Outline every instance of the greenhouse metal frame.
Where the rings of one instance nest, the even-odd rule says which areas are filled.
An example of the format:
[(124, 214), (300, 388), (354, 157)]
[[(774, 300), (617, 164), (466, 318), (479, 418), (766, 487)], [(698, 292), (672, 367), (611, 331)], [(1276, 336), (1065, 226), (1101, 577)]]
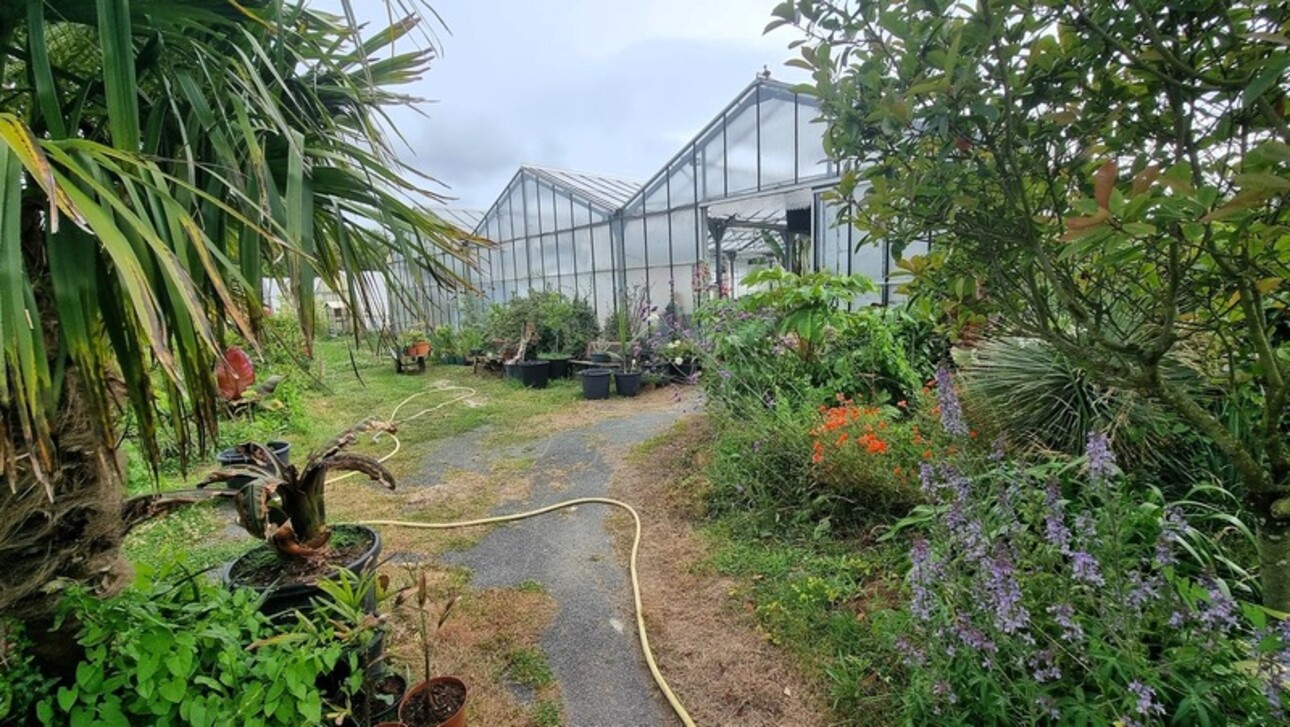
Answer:
[[(895, 297), (890, 260), (884, 243), (865, 244), (854, 226), (838, 223), (838, 209), (825, 198), (839, 180), (838, 169), (824, 153), (817, 98), (760, 75), (643, 185), (615, 177), (523, 164), (493, 204), (485, 212), (446, 211), (465, 228), (495, 244), (482, 252), (476, 271), (445, 258), (482, 293), (483, 301), (502, 302), (537, 291), (552, 290), (591, 301), (601, 321), (611, 320), (625, 300), (643, 298), (659, 310), (688, 315), (709, 296), (741, 296), (748, 289), (740, 282), (753, 267), (776, 263), (801, 269), (863, 274), (880, 284), (876, 293), (855, 300), (854, 305), (889, 304)], [(395, 324), (459, 325), (485, 304), (469, 294), (430, 290), (428, 284), (415, 311), (395, 304)]]

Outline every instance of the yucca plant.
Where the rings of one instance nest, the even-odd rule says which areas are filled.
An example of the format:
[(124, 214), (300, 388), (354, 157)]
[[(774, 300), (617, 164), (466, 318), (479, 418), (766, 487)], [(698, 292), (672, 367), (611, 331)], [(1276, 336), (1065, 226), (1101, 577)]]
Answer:
[(395, 253), (412, 263), (418, 278), (463, 285), (438, 253), (472, 263), (469, 237), (428, 211), (437, 199), (420, 191), (418, 174), (398, 161), (383, 131), (385, 107), (416, 101), (396, 88), (418, 78), (434, 55), (433, 38), (403, 0), (385, 0), (393, 24), (364, 32), (350, 13), (341, 18), (308, 8), (304, 0), (15, 0), (0, 4), (0, 280), (0, 563), (0, 616), (45, 619), (59, 598), (52, 582), (75, 581), (109, 592), (127, 580), (120, 552), (122, 472), (118, 425), (124, 404), (144, 457), (158, 465), (158, 395), (181, 453), (209, 441), (217, 428), (218, 392), (213, 372), (226, 328), (253, 340), (260, 324), (262, 279), (279, 278), (294, 299), (306, 341), (313, 337), (315, 281), (320, 280), (356, 309), (370, 302), (361, 270), (384, 270)]
[[(1098, 384), (1087, 372), (1046, 342), (1036, 339), (1004, 337), (987, 340), (957, 356), (960, 367), (959, 378), (965, 405), (975, 409), (981, 417), (996, 424), (1019, 444), (1074, 454), (1082, 452), (1090, 432), (1097, 431), (1109, 434), (1121, 459), (1131, 463), (1160, 462), (1172, 455), (1165, 445), (1180, 423), (1177, 416), (1140, 392)], [(1196, 376), (1174, 360), (1163, 363), (1168, 378), (1189, 391), (1196, 387)]]
[(393, 431), (391, 424), (370, 420), (344, 432), (316, 452), (311, 453), (303, 466), (285, 464), (266, 446), (256, 443), (243, 444), (237, 448), (238, 452), (251, 460), (250, 464), (230, 466), (211, 473), (198, 486), (238, 480), (239, 486), (234, 497), (240, 523), (252, 536), (263, 539), (281, 561), (296, 561), (326, 555), (331, 534), (326, 518), (325, 503), (325, 483), (330, 471), (351, 471), (363, 473), (392, 490), (396, 486), (393, 476), (375, 458), (342, 451), (355, 442), (359, 433), (375, 431)]

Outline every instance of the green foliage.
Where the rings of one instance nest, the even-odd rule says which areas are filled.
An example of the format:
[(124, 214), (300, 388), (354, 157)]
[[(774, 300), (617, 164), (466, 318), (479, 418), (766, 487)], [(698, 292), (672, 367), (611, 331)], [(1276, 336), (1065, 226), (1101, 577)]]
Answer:
[(507, 655), (506, 675), (512, 680), (529, 688), (538, 689), (548, 686), (555, 682), (548, 662), (544, 654), (539, 649), (531, 647), (513, 649)]
[(22, 724), (34, 721), (36, 704), (51, 694), (55, 681), (46, 677), (37, 670), (28, 651), (32, 643), (19, 624), (0, 621), (0, 724)]
[[(964, 405), (995, 424), (1011, 442), (1074, 455), (1082, 452), (1091, 431), (1108, 433), (1115, 445), (1117, 454), (1126, 465), (1150, 465), (1182, 471), (1186, 453), (1177, 450), (1178, 438), (1189, 430), (1175, 414), (1136, 390), (1102, 385), (1054, 347), (1038, 339), (1001, 338), (987, 341), (961, 354), (959, 379)], [(1197, 376), (1174, 362), (1169, 373), (1180, 388), (1195, 389)]]
[(496, 304), (490, 308), (484, 332), (489, 341), (511, 350), (517, 347), (526, 324), (531, 323), (537, 325), (537, 338), (533, 343), (536, 352), (564, 355), (582, 354), (589, 342), (597, 338), (599, 330), (594, 310), (587, 300), (580, 298), (570, 299), (557, 292), (532, 292), (528, 297), (514, 298), (503, 304)]
[[(0, 203), (7, 209), (0, 235), (0, 402), (31, 449), (37, 480), (56, 470), (50, 423), (61, 401), (81, 400), (102, 447), (113, 447), (117, 434), (111, 423), (118, 404), (103, 376), (115, 371), (137, 421), (142, 454), (157, 462), (155, 400), (160, 395), (188, 415), (173, 422), (185, 447), (193, 424), (202, 435), (216, 432), (218, 401), (209, 375), (222, 326), (252, 337), (262, 314), (259, 292), (263, 278), (287, 279), (305, 340), (314, 338), (315, 280), (357, 307), (358, 270), (386, 270), (385, 260), (394, 252), (449, 286), (464, 282), (436, 253), (472, 239), (429, 212), (427, 196), (398, 161), (380, 127), (388, 107), (414, 101), (398, 89), (423, 73), (435, 49), (409, 47), (408, 38), (422, 23), (415, 12), (368, 31), (298, 2), (215, 7), (207, 3), (174, 3), (161, 12), (133, 12), (122, 2), (70, 2), (29, 3), (29, 14), (0, 13), (0, 34), (12, 43), (0, 82), (18, 90), (0, 103)], [(83, 390), (63, 391), (61, 371), (75, 365)], [(17, 455), (7, 434), (0, 442), (5, 462)], [(147, 373), (157, 366), (166, 385), (156, 390)], [(368, 59), (381, 52), (388, 58), (379, 66)]]
[(278, 725), (321, 724), (326, 704), (317, 687), (318, 680), (332, 672), (343, 659), (357, 656), (324, 620), (316, 623), (303, 617), (285, 630), (274, 626), (258, 611), (257, 595), (248, 589), (228, 590), (199, 576), (162, 572), (145, 578), (136, 586), (111, 599), (100, 599), (82, 591), (70, 592), (62, 611), (81, 625), (77, 638), (87, 657), (77, 668), (75, 681), (42, 701), (38, 709), (42, 725)]
[[(1264, 537), (1260, 553), (1267, 604), (1290, 611), (1290, 568), (1282, 550), (1290, 531), (1290, 451), (1286, 446), (1290, 397), (1290, 343), (1283, 320), (1290, 301), (1290, 239), (1284, 231), (1290, 219), (1290, 127), (1285, 120), (1287, 43), (1282, 7), (1258, 3), (1115, 1), (1092, 4), (1008, 2), (962, 6), (924, 1), (820, 3), (802, 0), (779, 3), (774, 25), (796, 24), (807, 35), (795, 64), (810, 70), (826, 122), (825, 151), (846, 170), (834, 198), (847, 209), (842, 217), (873, 237), (887, 240), (898, 257), (915, 242), (932, 241), (931, 253), (898, 263), (916, 275), (909, 289), (917, 306), (948, 318), (959, 332), (992, 324), (1008, 333), (1043, 339), (1102, 386), (1136, 390), (1160, 403), (1220, 451), (1252, 505)], [(1240, 404), (1253, 413), (1237, 418), (1170, 379), (1165, 361), (1183, 351), (1208, 388), (1249, 392)]]
[(1232, 585), (1197, 567), (1196, 555), (1223, 557), (1223, 549), (1195, 532), (1193, 503), (1164, 503), (1157, 490), (1144, 493), (1109, 473), (1111, 459), (1090, 442), (1088, 462), (1057, 460), (1033, 466), (944, 461), (926, 479), (934, 501), (900, 526), (918, 529), (910, 555), (909, 600), (903, 612), (886, 614), (878, 623), (894, 652), (903, 654), (909, 686), (903, 697), (908, 724), (1021, 724), (1049, 722), (1092, 724), (1164, 722), (1183, 725), (1272, 723), (1278, 713), (1265, 694), (1284, 695), (1277, 664), (1290, 655), (1290, 622), (1282, 625), (1260, 606), (1236, 601)]
[(455, 355), (458, 349), (457, 333), (451, 326), (441, 325), (432, 329), (429, 338), (433, 355), (440, 357)]
[(248, 463), (224, 467), (209, 474), (198, 487), (235, 480), (238, 488), (233, 497), (237, 509), (239, 522), (252, 536), (263, 539), (278, 559), (295, 562), (315, 556), (327, 550), (331, 533), (325, 518), (325, 486), (329, 472), (346, 471), (361, 473), (392, 490), (395, 486), (394, 477), (375, 458), (342, 451), (357, 440), (358, 434), (370, 431), (387, 431), (390, 425), (374, 420), (369, 420), (344, 432), (315, 452), (301, 465), (284, 465), (265, 444), (252, 442), (237, 446), (237, 453), (248, 459)]
[(752, 605), (756, 618), (772, 642), (796, 655), (805, 671), (826, 687), (835, 724), (864, 724), (887, 723), (900, 701), (890, 674), (899, 673), (899, 663), (872, 628), (868, 614), (892, 605), (884, 597), (898, 586), (890, 574), (897, 569), (901, 556), (899, 549), (890, 545), (857, 549), (853, 543), (831, 539), (793, 538), (783, 532), (772, 536), (753, 523), (728, 516), (707, 530), (713, 548), (711, 562), (716, 571), (743, 584), (732, 596)]
[(795, 336), (799, 354), (806, 360), (814, 359), (818, 348), (846, 315), (845, 307), (861, 295), (872, 292), (876, 289), (871, 280), (859, 275), (845, 276), (825, 271), (806, 274), (793, 273), (779, 266), (751, 271), (742, 282), (749, 287), (769, 286), (744, 296), (747, 308), (754, 310), (767, 308), (775, 311), (778, 318), (778, 331), (781, 336)]

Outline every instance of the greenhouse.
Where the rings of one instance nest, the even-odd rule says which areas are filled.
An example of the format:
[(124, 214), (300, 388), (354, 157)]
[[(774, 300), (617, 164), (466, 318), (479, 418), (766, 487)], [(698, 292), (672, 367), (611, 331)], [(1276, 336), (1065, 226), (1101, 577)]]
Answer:
[[(609, 176), (523, 164), (487, 212), (448, 210), (451, 219), (494, 243), (473, 271), (445, 255), (445, 260), (480, 290), (487, 301), (503, 302), (536, 290), (555, 290), (591, 301), (602, 321), (630, 294), (647, 298), (656, 307), (688, 314), (708, 296), (740, 296), (744, 276), (754, 267), (777, 263), (799, 271), (820, 270), (863, 274), (879, 284), (878, 291), (856, 301), (856, 305), (887, 304), (894, 294), (888, 254), (882, 244), (861, 245), (860, 233), (848, 225), (837, 225), (837, 210), (823, 199), (838, 181), (838, 168), (825, 157), (817, 99), (781, 82), (759, 76), (644, 184)], [(429, 280), (416, 311), (397, 305), (396, 325), (423, 319), (433, 325), (458, 325), (473, 303), (470, 295), (439, 291)]]

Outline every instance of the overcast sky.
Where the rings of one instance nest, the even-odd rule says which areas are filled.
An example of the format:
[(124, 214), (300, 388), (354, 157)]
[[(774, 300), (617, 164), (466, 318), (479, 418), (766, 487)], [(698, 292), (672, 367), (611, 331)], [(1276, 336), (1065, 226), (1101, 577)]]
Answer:
[[(782, 66), (792, 53), (786, 47), (795, 36), (787, 28), (761, 35), (776, 0), (431, 0), (452, 33), (439, 31), (442, 55), (413, 92), (435, 101), (425, 106), (426, 117), (399, 113), (396, 121), (411, 147), (404, 152), (413, 165), (447, 184), (455, 207), (488, 208), (522, 162), (644, 180), (659, 169), (767, 65), (775, 78), (792, 82), (806, 80), (802, 72)], [(382, 5), (374, 0), (352, 0), (360, 15)]]

